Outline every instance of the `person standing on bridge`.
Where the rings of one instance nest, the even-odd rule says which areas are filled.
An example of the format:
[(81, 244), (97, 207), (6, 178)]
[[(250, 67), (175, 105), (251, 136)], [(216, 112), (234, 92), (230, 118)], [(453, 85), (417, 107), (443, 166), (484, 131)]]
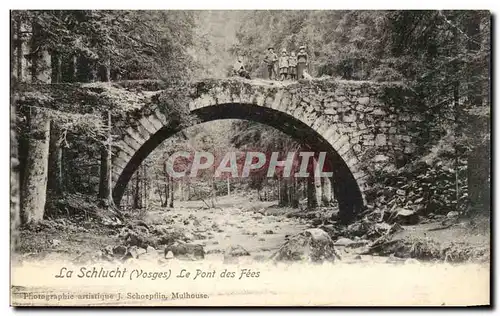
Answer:
[(280, 57), (278, 62), (280, 78), (281, 81), (287, 79), (288, 67), (289, 67), (288, 58), (289, 58), (287, 54), (286, 49), (283, 49)]
[(289, 69), (288, 73), (289, 79), (294, 80), (298, 79), (297, 78), (297, 58), (294, 51), (292, 51), (290, 56), (288, 60), (289, 65)]
[(268, 77), (271, 81), (272, 80), (274, 75), (274, 79), (277, 79), (277, 75), (276, 66), (278, 59), (278, 58), (272, 47), (268, 47), (268, 52), (264, 60), (266, 62), (268, 70)]
[(307, 69), (309, 61), (308, 59), (308, 55), (305, 50), (305, 46), (299, 46), (299, 51), (297, 55), (297, 78), (299, 79), (303, 79), (304, 77), (304, 73)]

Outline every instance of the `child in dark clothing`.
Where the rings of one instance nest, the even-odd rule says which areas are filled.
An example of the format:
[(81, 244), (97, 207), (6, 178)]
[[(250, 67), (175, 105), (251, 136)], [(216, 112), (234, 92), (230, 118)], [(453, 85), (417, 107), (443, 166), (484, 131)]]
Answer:
[(303, 79), (304, 77), (304, 73), (307, 69), (308, 63), (308, 55), (305, 50), (305, 46), (301, 46), (297, 55), (297, 75), (298, 79)]
[(297, 78), (297, 58), (294, 51), (292, 51), (290, 56), (288, 60), (289, 65), (289, 69), (288, 73), (289, 79), (294, 80), (298, 79)]
[(280, 80), (282, 81), (286, 79), (287, 79), (288, 68), (289, 66), (287, 53), (285, 49), (284, 48), (278, 62), (279, 68)]

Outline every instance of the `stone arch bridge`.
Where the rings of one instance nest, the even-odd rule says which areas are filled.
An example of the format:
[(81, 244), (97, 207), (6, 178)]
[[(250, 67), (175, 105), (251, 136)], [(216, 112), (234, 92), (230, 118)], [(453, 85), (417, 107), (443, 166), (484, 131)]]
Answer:
[(171, 114), (166, 114), (165, 105), (186, 109), (196, 117), (198, 123), (221, 119), (243, 119), (255, 121), (275, 127), (316, 151), (327, 151), (330, 157), (328, 162), (334, 171), (334, 182), (341, 211), (348, 212), (360, 210), (367, 201), (367, 197), (374, 174), (395, 168), (420, 150), (419, 140), (428, 136), (428, 129), (424, 117), (416, 112), (404, 89), (396, 83), (382, 83), (320, 79), (302, 82), (286, 83), (236, 78), (202, 80), (183, 88), (187, 90), (186, 97), (179, 99), (172, 97), (172, 90), (150, 89), (151, 98), (132, 116), (113, 124), (113, 134), (117, 135), (113, 150), (112, 166), (113, 198), (118, 205), (129, 181), (143, 160), (163, 141), (185, 127), (177, 123)]

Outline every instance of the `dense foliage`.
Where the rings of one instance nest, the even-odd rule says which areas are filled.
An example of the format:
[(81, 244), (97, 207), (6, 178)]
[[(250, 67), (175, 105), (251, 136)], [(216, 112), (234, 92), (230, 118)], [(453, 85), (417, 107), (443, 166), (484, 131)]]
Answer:
[[(193, 29), (195, 25), (194, 13), (189, 11), (119, 11), (93, 10), (59, 11), (13, 11), (11, 18), (15, 27), (24, 32), (32, 32), (37, 45), (31, 49), (35, 51), (47, 50), (52, 54), (53, 81), (75, 81), (82, 82), (108, 79), (103, 72), (109, 71), (112, 79), (134, 79), (157, 78), (168, 80), (188, 80), (194, 68), (194, 61), (187, 51), (193, 43), (194, 37)], [(77, 73), (73, 75), (71, 67), (77, 67)], [(74, 58), (78, 59), (75, 66)]]

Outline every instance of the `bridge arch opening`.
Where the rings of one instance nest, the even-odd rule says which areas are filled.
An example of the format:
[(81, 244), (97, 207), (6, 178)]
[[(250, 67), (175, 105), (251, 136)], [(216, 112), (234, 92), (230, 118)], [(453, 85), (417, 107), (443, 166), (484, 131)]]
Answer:
[[(332, 183), (335, 193), (335, 197), (339, 206), (339, 215), (341, 220), (348, 222), (364, 207), (364, 197), (362, 191), (352, 172), (341, 155), (335, 149), (323, 136), (310, 126), (289, 114), (271, 108), (245, 103), (229, 103), (203, 107), (190, 111), (198, 119), (194, 125), (217, 120), (234, 119), (249, 120), (273, 127), (293, 138), (305, 148), (315, 152), (327, 152), (325, 164), (333, 173), (333, 179)], [(185, 128), (174, 124), (170, 124), (161, 128), (147, 140), (143, 144), (134, 154), (120, 173), (113, 189), (113, 199), (116, 205), (120, 204), (126, 188), (130, 180), (141, 164), (162, 142), (171, 137)]]

